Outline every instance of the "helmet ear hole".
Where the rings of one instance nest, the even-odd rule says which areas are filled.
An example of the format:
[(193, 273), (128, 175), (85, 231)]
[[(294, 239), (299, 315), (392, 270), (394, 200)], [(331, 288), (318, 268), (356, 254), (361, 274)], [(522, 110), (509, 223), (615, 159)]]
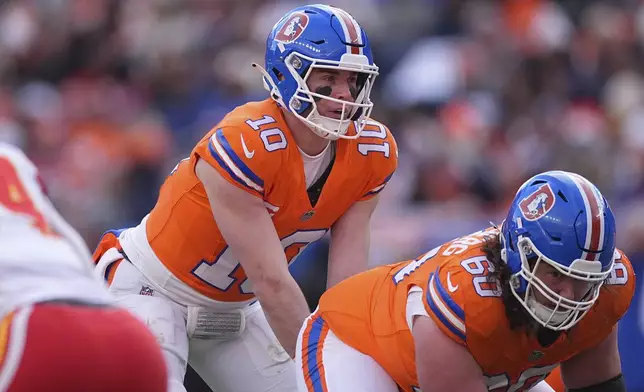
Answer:
[(276, 68), (272, 68), (272, 71), (278, 81), (283, 81), (285, 78), (283, 74)]

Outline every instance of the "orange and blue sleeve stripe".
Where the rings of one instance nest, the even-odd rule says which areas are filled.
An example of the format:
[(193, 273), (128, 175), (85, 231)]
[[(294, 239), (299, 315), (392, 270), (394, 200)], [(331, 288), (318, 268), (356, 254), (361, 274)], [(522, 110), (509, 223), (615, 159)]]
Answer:
[(209, 152), (218, 164), (229, 174), (232, 179), (244, 187), (263, 195), (264, 191), (264, 181), (249, 168), (234, 150), (224, 135), (222, 129), (218, 129), (212, 136), (209, 143)]
[(307, 392), (328, 392), (326, 383), (324, 367), (322, 357), (323, 346), (329, 330), (328, 326), (321, 316), (312, 315), (307, 321), (307, 325), (302, 336), (302, 370), (307, 388)]
[(372, 189), (363, 196), (364, 197), (375, 195), (381, 192), (386, 186), (388, 182), (394, 174), (392, 173), (384, 179), (382, 183)]
[(427, 302), (431, 311), (440, 325), (448, 330), (458, 339), (460, 344), (465, 344), (466, 340), (465, 314), (463, 310), (450, 296), (448, 292), (439, 281), (438, 270), (430, 275), (426, 296)]

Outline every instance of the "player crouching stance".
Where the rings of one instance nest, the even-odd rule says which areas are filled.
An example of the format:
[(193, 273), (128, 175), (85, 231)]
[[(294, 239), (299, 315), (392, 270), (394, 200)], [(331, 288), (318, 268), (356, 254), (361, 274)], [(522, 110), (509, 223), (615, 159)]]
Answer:
[(500, 229), (495, 227), (453, 240), (430, 251), (417, 259), (384, 266), (359, 274), (333, 287), (322, 296), (318, 309), (307, 319), (300, 333), (297, 350), (299, 391), (377, 391), (381, 392), (414, 391), (553, 391), (543, 380), (560, 363), (564, 383), (569, 391), (624, 392), (617, 342), (617, 322), (627, 310), (634, 292), (634, 276), (630, 262), (622, 252), (615, 249), (615, 220), (609, 205), (596, 187), (583, 177), (569, 172), (551, 171), (533, 177), (520, 188)]
[(296, 390), (294, 353), (299, 329), (310, 312), (304, 295), (287, 267), (310, 244), (330, 233), (327, 287), (367, 268), (370, 219), (380, 196), (397, 167), (397, 144), (386, 126), (369, 117), (374, 106), (369, 95), (378, 72), (365, 31), (351, 15), (338, 8), (317, 4), (290, 9), (274, 26), (267, 37), (264, 67), (256, 65), (271, 96), (261, 102), (249, 102), (232, 110), (201, 139), (189, 155), (176, 166), (161, 187), (156, 205), (137, 227), (105, 233), (94, 254), (97, 270), (109, 281), (109, 289), (125, 307), (145, 319), (160, 342), (168, 364), (171, 392), (186, 392), (183, 382), (188, 362), (213, 391), (224, 392), (292, 392)]
[(15, 147), (0, 143), (0, 267), (0, 392), (27, 392), (54, 391), (77, 392), (165, 392), (167, 387), (166, 369), (162, 354), (153, 336), (144, 325), (126, 311), (110, 306), (111, 298), (102, 282), (94, 276), (90, 255), (81, 238), (60, 216), (46, 196), (39, 182), (35, 166)]

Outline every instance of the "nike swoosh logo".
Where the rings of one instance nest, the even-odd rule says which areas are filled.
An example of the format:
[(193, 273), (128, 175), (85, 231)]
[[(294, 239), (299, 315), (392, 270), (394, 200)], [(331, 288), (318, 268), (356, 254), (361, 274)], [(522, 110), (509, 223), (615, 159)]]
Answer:
[(448, 272), (446, 278), (448, 287), (448, 291), (452, 293), (456, 291), (457, 290), (459, 286), (458, 285), (454, 286), (451, 281), (450, 278), (450, 272)]
[(242, 147), (244, 151), (245, 156), (249, 159), (253, 158), (255, 151), (249, 151), (249, 150), (246, 145), (244, 139), (242, 135), (240, 135), (240, 136)]

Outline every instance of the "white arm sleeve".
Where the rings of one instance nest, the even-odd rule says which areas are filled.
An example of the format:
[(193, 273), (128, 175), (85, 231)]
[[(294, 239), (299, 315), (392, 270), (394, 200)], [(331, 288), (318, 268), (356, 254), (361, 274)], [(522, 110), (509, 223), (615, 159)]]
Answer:
[(412, 329), (413, 321), (415, 316), (424, 316), (429, 317), (422, 300), (423, 296), (423, 292), (421, 288), (417, 286), (413, 286), (409, 291), (407, 300), (406, 309), (406, 319), (410, 332)]

